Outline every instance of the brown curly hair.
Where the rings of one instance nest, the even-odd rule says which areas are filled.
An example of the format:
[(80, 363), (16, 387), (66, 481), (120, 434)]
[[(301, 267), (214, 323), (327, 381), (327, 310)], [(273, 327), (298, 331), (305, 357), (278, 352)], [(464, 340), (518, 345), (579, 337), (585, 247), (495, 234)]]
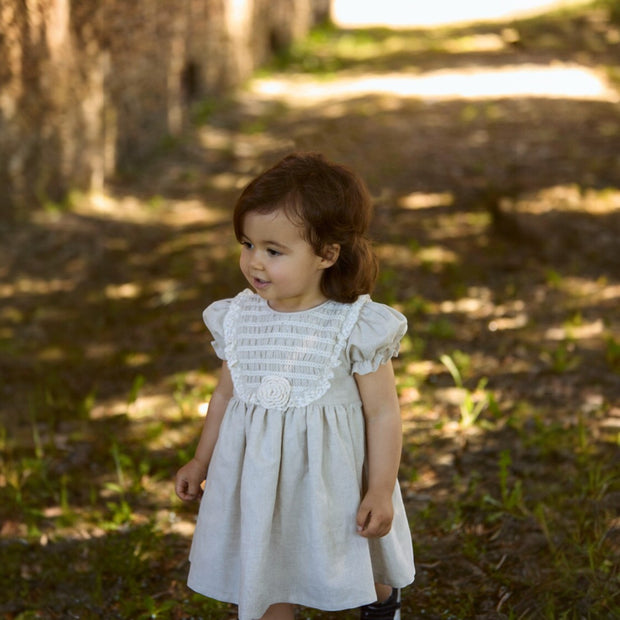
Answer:
[(238, 240), (242, 241), (244, 217), (248, 212), (269, 213), (282, 209), (292, 221), (303, 227), (304, 237), (312, 247), (316, 255), (324, 257), (327, 249), (336, 243), (341, 247), (336, 263), (324, 271), (321, 281), (321, 291), (327, 298), (344, 303), (352, 303), (359, 295), (372, 292), (377, 277), (378, 263), (367, 234), (372, 215), (372, 206), (368, 189), (360, 177), (346, 166), (329, 162), (319, 153), (291, 153), (246, 185), (235, 206), (233, 220), (235, 234)]

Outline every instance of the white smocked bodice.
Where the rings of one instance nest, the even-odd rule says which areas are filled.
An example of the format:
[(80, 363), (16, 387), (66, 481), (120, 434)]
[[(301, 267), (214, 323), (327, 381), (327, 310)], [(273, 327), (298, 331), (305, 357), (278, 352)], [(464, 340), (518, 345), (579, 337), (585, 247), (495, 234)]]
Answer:
[(334, 369), (340, 362), (340, 357), (363, 306), (369, 299), (368, 295), (360, 297), (354, 304), (343, 304), (329, 300), (310, 310), (288, 313), (274, 311), (263, 299), (247, 290), (233, 299), (224, 322), (224, 331), (226, 344), (225, 353), (238, 397), (249, 404), (257, 404), (266, 408), (281, 409), (292, 407), (304, 407), (323, 396), (329, 388)]

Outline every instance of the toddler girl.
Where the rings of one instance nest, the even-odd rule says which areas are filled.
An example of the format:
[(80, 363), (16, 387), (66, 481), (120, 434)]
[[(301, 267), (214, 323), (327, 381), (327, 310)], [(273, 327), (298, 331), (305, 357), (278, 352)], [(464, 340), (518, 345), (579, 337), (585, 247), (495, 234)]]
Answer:
[(361, 607), (361, 619), (400, 619), (400, 589), (413, 581), (415, 571), (410, 533), (397, 479), (401, 448), (401, 421), (391, 361), (407, 328), (404, 315), (369, 298), (378, 271), (367, 234), (371, 213), (370, 199), (364, 184), (354, 173), (315, 154), (291, 154), (252, 181), (241, 194), (234, 211), (234, 229), (241, 246), (240, 269), (251, 286), (233, 298), (214, 302), (202, 315), (214, 339), (213, 348), (223, 362), (219, 382), (213, 394), (195, 456), (176, 473), (176, 494), (183, 500), (202, 498), (190, 555), (189, 587), (209, 597), (238, 604), (239, 620), (292, 620), (295, 604), (329, 611)]

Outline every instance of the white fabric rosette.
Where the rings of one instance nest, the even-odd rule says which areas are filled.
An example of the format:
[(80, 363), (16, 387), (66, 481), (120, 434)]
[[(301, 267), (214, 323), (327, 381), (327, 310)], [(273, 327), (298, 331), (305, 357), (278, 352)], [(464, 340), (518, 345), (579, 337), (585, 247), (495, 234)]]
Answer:
[(268, 409), (272, 408), (279, 409), (285, 408), (289, 400), (291, 392), (291, 384), (286, 378), (274, 375), (270, 375), (263, 378), (257, 390), (256, 395), (258, 402), (263, 408)]

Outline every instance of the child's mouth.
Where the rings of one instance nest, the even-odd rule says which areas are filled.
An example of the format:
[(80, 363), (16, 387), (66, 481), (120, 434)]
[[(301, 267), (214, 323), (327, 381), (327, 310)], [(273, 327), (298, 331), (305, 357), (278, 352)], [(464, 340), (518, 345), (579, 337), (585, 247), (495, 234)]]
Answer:
[(253, 280), (254, 287), (258, 289), (266, 287), (269, 283), (269, 281), (263, 280), (259, 278), (254, 277)]

